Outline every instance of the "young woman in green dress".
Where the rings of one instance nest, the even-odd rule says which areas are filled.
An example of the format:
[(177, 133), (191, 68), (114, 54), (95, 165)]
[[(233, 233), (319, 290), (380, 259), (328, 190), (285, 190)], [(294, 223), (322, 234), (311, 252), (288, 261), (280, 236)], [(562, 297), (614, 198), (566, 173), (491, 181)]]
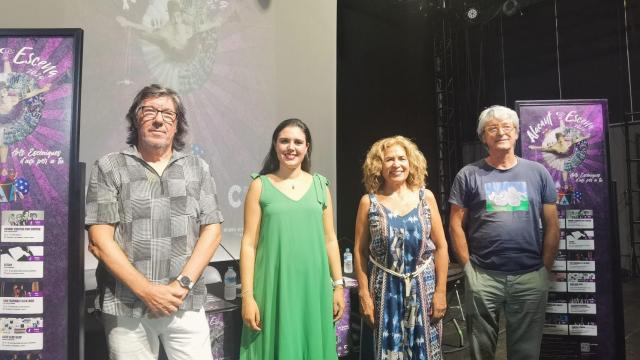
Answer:
[(271, 146), (259, 175), (254, 176), (245, 199), (244, 226), (240, 256), (242, 292), (242, 315), (244, 323), (241, 342), (240, 359), (270, 360), (337, 359), (334, 322), (341, 317), (344, 308), (343, 285), (339, 249), (334, 229), (332, 203), (327, 180), (321, 174), (310, 175), (311, 135), (307, 126), (299, 119), (288, 119), (279, 124), (273, 133)]

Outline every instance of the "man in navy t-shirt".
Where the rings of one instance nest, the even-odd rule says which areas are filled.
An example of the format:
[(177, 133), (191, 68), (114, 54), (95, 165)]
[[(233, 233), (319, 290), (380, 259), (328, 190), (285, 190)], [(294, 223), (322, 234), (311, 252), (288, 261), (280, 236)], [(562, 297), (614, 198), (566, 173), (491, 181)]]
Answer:
[(480, 113), (477, 131), (481, 140), (487, 147), (489, 155), (484, 159), (466, 166), (457, 174), (452, 187), (449, 200), (451, 204), (450, 229), (454, 251), (465, 270), (466, 280), (465, 306), (473, 359), (494, 359), (499, 330), (499, 313), (503, 312), (506, 318), (508, 359), (538, 359), (540, 350), (549, 281), (548, 276), (557, 252), (559, 241), (559, 231), (555, 185), (548, 171), (540, 164), (515, 156), (515, 144), (518, 137), (519, 121), (517, 114), (511, 109), (501, 106), (493, 106)]

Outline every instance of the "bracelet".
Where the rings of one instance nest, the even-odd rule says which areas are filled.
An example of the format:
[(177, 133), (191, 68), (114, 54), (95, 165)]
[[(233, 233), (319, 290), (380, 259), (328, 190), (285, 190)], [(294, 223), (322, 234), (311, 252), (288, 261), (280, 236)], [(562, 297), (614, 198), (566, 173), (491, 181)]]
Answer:
[(332, 285), (334, 289), (339, 286), (345, 287), (345, 280), (342, 278), (332, 281)]
[(241, 297), (242, 297), (246, 294), (251, 294), (253, 293), (252, 289), (248, 289), (241, 291), (240, 296)]

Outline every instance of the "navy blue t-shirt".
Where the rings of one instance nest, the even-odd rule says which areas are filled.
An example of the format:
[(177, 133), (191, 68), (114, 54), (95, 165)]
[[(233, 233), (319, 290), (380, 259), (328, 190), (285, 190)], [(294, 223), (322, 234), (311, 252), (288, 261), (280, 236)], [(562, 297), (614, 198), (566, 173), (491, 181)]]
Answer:
[(542, 235), (540, 229), (543, 204), (556, 204), (556, 191), (554, 183), (549, 173), (541, 164), (517, 157), (517, 164), (512, 168), (505, 170), (493, 168), (484, 159), (463, 167), (455, 178), (450, 194), (449, 202), (466, 209), (467, 214), (464, 224), (471, 262), (483, 269), (514, 274), (519, 274), (537, 270), (543, 266), (542, 255)]

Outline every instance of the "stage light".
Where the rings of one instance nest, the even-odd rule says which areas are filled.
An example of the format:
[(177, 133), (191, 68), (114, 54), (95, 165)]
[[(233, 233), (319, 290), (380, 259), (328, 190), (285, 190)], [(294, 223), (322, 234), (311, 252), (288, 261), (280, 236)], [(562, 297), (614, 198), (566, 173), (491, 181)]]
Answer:
[(505, 0), (462, 0), (453, 4), (457, 5), (459, 17), (467, 23), (471, 25), (486, 23), (490, 21), (497, 16), (502, 13), (502, 6)]
[(468, 8), (465, 14), (468, 20), (472, 21), (476, 19), (479, 13), (477, 9), (475, 7), (471, 7), (469, 8)]
[(505, 15), (510, 16), (511, 16), (515, 14), (519, 11), (520, 7), (518, 0), (506, 0), (502, 6), (502, 10)]

